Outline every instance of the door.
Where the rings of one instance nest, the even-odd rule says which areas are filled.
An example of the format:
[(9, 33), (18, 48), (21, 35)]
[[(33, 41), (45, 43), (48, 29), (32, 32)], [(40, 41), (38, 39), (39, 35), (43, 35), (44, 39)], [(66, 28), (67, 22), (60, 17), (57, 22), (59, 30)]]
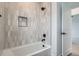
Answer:
[(66, 56), (66, 55), (70, 54), (72, 50), (70, 49), (72, 49), (72, 45), (71, 34), (71, 26), (72, 22), (71, 15), (71, 10), (67, 8), (67, 5), (62, 4), (62, 34), (61, 32), (62, 36), (62, 55)]

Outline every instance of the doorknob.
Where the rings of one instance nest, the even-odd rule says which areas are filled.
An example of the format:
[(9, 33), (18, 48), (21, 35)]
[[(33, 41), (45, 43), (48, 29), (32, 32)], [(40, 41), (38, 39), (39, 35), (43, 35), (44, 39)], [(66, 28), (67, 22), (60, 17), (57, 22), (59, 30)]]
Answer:
[(61, 35), (66, 35), (68, 33), (62, 32)]

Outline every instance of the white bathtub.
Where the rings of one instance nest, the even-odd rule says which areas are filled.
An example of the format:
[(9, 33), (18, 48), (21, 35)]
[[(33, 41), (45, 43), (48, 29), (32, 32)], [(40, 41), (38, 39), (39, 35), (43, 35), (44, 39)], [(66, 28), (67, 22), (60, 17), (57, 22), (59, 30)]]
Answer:
[[(28, 56), (39, 55), (39, 53), (43, 52), (51, 48), (50, 47), (50, 46), (45, 44), (41, 42), (39, 42), (31, 44), (18, 47), (9, 49), (2, 50), (4, 51), (2, 53), (1, 56)], [(44, 44), (45, 47), (43, 47)]]

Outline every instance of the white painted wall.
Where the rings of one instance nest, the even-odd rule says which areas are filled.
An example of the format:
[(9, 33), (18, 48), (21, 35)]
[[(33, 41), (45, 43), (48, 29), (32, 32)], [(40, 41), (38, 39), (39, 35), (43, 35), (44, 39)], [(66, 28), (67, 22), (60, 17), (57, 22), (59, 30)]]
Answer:
[(73, 15), (72, 20), (72, 34), (73, 42), (77, 42), (78, 44), (79, 40), (79, 14), (75, 15)]
[(62, 34), (61, 36), (62, 28), (62, 3), (57, 3), (57, 55), (62, 55)]
[(52, 26), (51, 30), (52, 34), (51, 32), (52, 37), (50, 38), (52, 38), (51, 41), (52, 39), (51, 43), (52, 47), (51, 45), (51, 52), (52, 54), (50, 55), (61, 55), (62, 53), (62, 39), (61, 34), (60, 34), (62, 29), (61, 26), (62, 22), (61, 24), (62, 16), (61, 4), (59, 3), (54, 2), (53, 4), (52, 2), (52, 15), (51, 26)]
[(51, 9), (52, 11), (51, 16), (52, 14), (51, 25), (51, 55), (57, 55), (57, 3), (53, 2), (52, 5), (52, 9)]

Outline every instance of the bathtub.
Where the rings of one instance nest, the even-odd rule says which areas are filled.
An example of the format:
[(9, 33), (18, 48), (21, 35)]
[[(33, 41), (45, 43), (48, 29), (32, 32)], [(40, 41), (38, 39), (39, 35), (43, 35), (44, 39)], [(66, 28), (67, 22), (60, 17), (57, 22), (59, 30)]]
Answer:
[[(5, 50), (4, 49), (2, 53), (1, 56), (39, 56), (43, 54), (44, 56), (45, 52), (47, 52), (48, 55), (48, 52), (47, 52), (50, 49), (50, 46), (41, 42), (33, 43), (32, 44), (28, 44), (28, 45), (20, 46), (21, 47), (11, 48), (11, 49), (5, 49)], [(44, 53), (44, 54), (43, 54)]]

